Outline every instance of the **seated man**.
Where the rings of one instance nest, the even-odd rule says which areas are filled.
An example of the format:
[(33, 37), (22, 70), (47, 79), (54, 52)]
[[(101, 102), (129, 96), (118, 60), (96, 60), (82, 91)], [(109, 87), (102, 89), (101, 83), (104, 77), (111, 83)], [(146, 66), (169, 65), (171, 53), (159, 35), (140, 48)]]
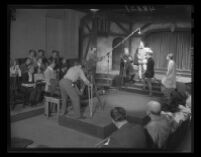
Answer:
[(164, 147), (167, 140), (172, 131), (171, 123), (167, 118), (167, 117), (161, 114), (161, 104), (159, 102), (153, 101), (149, 101), (147, 105), (148, 108), (147, 113), (151, 120), (150, 121), (145, 127), (147, 130), (147, 131), (151, 137), (154, 143), (158, 148), (162, 148)]
[[(32, 63), (31, 65), (31, 61), (30, 58), (27, 58), (26, 63), (21, 66), (22, 76), (22, 84), (33, 84), (34, 82), (34, 67)], [(34, 89), (32, 88), (34, 87), (28, 87), (22, 86), (22, 88), (21, 88), (24, 94), (24, 103), (23, 107), (25, 107), (25, 106), (30, 104), (31, 106), (34, 105), (33, 100), (36, 99), (32, 96), (31, 92), (32, 93)]]
[(112, 134), (108, 140), (108, 142), (104, 144), (103, 148), (134, 148), (141, 149), (146, 148), (146, 143), (145, 130), (139, 125), (135, 124), (131, 124), (127, 121), (126, 116), (126, 110), (120, 107), (116, 107), (112, 109), (110, 113), (111, 115), (112, 121), (114, 124), (118, 129), (117, 131)]

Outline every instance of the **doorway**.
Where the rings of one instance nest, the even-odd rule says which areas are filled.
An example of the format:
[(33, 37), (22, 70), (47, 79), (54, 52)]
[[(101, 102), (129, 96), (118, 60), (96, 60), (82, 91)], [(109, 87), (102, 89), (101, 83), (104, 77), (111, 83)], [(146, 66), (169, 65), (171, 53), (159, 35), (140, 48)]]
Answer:
[[(119, 70), (120, 68), (120, 57), (123, 52), (124, 46), (124, 44), (121, 44), (120, 46), (114, 49), (113, 48), (112, 55), (112, 70)], [(113, 47), (123, 40), (123, 39), (122, 37), (118, 37), (114, 39), (113, 38), (112, 47)]]

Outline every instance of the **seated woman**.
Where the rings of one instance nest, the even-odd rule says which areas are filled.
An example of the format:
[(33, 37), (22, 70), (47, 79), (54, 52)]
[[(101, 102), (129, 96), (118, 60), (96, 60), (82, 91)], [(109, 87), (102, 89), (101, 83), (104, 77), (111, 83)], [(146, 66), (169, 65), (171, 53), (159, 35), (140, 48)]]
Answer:
[(187, 86), (186, 91), (187, 96), (186, 103), (185, 105), (181, 105), (176, 97), (172, 98), (171, 99), (171, 106), (168, 106), (170, 107), (162, 111), (162, 114), (166, 115), (168, 117), (174, 121), (174, 125), (173, 130), (174, 132), (182, 123), (183, 122), (189, 119), (191, 119), (191, 91), (189, 87), (188, 88)]
[(11, 61), (10, 72), (10, 76), (13, 77), (17, 77), (15, 76), (21, 77), (21, 72), (17, 59), (13, 59), (15, 60)]
[(46, 85), (42, 82), (45, 80), (43, 70), (42, 68), (37, 68), (37, 72), (34, 75), (34, 82), (36, 83), (35, 87), (31, 93), (30, 95), (32, 104), (32, 106), (34, 106), (41, 102), (43, 97), (44, 85)]
[[(30, 58), (27, 58), (26, 63), (21, 66), (22, 74), (22, 84), (33, 84), (34, 82), (34, 67), (31, 63), (31, 62)], [(24, 95), (24, 103), (23, 107), (25, 107), (27, 105), (31, 105), (31, 106), (33, 105), (32, 100), (36, 99), (35, 98), (31, 96), (31, 94), (34, 89), (33, 87), (28, 87), (22, 86), (21, 89), (23, 91)]]

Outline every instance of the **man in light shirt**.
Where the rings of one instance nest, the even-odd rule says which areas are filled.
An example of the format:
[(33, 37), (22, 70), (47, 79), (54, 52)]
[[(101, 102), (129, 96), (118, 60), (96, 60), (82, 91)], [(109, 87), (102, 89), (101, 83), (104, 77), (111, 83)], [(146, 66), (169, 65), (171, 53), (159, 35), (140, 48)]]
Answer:
[(65, 115), (66, 111), (67, 103), (68, 96), (69, 96), (72, 103), (73, 108), (74, 112), (73, 118), (81, 118), (80, 107), (80, 97), (75, 84), (73, 83), (75, 82), (79, 79), (82, 79), (85, 84), (89, 86), (91, 86), (90, 82), (89, 81), (86, 77), (82, 69), (82, 68), (81, 64), (77, 61), (78, 62), (75, 62), (73, 67), (69, 68), (69, 69), (62, 79), (60, 80), (59, 84), (61, 93), (62, 101), (62, 115)]
[(44, 73), (45, 81), (46, 82), (45, 91), (48, 92), (49, 91), (50, 81), (51, 79), (55, 79), (56, 81), (56, 73), (54, 69), (56, 65), (55, 61), (53, 60), (47, 68)]

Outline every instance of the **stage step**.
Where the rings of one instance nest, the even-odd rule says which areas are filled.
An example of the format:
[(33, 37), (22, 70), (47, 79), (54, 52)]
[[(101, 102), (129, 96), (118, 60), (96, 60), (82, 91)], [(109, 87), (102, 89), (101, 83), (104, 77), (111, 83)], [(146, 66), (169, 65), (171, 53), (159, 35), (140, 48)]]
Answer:
[(107, 74), (97, 73), (96, 72), (95, 78), (105, 78), (112, 79), (116, 76), (118, 75)]
[[(142, 84), (144, 83), (135, 82), (137, 83), (131, 84), (127, 83), (123, 86), (129, 87), (132, 87), (142, 89), (144, 85)], [(161, 87), (160, 86), (156, 84), (152, 84), (152, 87), (153, 91), (161, 91)], [(148, 89), (147, 85), (146, 88), (147, 89)]]
[[(147, 90), (142, 90), (141, 88), (135, 87), (122, 86), (121, 89), (122, 90), (135, 93), (148, 95), (149, 93), (149, 91)], [(159, 97), (163, 96), (163, 93), (162, 93), (158, 91), (153, 90), (153, 92), (152, 90), (153, 96)]]
[(10, 121), (13, 122), (19, 121), (25, 119), (40, 115), (44, 113), (44, 106), (40, 106), (38, 107), (34, 107), (26, 110), (18, 113), (12, 114), (10, 117)]
[[(58, 120), (58, 124), (62, 126), (70, 128), (80, 132), (88, 134), (92, 136), (104, 139), (105, 138), (109, 136), (115, 131), (116, 131), (116, 127), (114, 125), (111, 121), (110, 117), (108, 115), (110, 114), (105, 114), (109, 111), (105, 111), (102, 115), (97, 115), (95, 118), (91, 119), (76, 119), (72, 118), (69, 116), (60, 116)], [(146, 116), (135, 117), (128, 115), (128, 120), (130, 123), (141, 124), (141, 125), (145, 124), (146, 120)]]

